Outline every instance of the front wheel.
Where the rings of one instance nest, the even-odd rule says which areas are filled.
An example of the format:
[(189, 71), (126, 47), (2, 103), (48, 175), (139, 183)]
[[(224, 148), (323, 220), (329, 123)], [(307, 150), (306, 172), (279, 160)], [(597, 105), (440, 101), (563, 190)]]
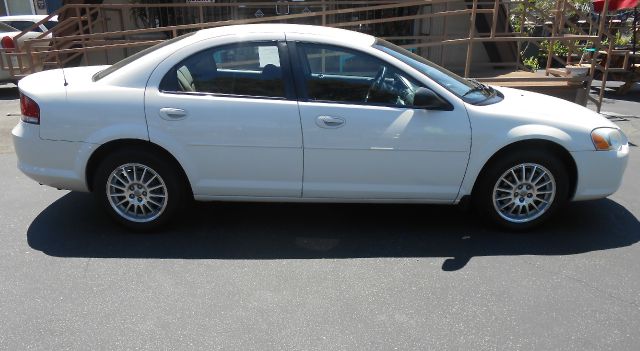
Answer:
[(121, 151), (110, 155), (101, 163), (97, 170), (93, 186), (93, 190), (98, 200), (107, 211), (114, 219), (128, 228), (138, 231), (148, 231), (158, 229), (172, 218), (180, 206), (185, 194), (177, 172), (164, 160), (151, 152), (139, 151)]
[(500, 226), (512, 230), (524, 230), (529, 229), (542, 223), (568, 200), (568, 176), (564, 165), (558, 158), (552, 155), (526, 151), (516, 153), (498, 160), (488, 166), (481, 178), (474, 199), (476, 209), (483, 217)]

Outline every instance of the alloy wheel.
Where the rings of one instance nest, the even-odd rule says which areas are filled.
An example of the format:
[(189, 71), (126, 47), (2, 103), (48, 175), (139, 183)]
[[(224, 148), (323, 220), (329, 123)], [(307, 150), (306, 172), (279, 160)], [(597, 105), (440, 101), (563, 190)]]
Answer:
[(109, 202), (115, 211), (121, 216), (129, 221), (141, 223), (153, 221), (163, 213), (167, 206), (168, 194), (166, 185), (163, 179), (156, 171), (149, 167), (138, 163), (129, 163), (118, 167), (108, 176), (106, 187), (106, 191)]
[(502, 174), (496, 183), (493, 190), (493, 205), (498, 214), (504, 219), (513, 223), (523, 223), (532, 221), (541, 216), (549, 209), (553, 202), (556, 192), (556, 182), (552, 173), (540, 164), (532, 163), (522, 163), (511, 168)]

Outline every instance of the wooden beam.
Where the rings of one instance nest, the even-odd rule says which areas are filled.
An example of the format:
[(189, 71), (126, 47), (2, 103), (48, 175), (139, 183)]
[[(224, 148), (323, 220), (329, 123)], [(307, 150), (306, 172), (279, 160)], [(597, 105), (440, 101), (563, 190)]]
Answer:
[[(473, 0), (471, 15), (470, 20), (469, 38), (472, 39), (474, 38), (476, 30), (475, 31), (475, 26), (477, 11), (477, 0)], [(467, 44), (467, 49), (464, 76), (469, 78), (472, 55), (473, 45), (473, 40), (469, 40)]]

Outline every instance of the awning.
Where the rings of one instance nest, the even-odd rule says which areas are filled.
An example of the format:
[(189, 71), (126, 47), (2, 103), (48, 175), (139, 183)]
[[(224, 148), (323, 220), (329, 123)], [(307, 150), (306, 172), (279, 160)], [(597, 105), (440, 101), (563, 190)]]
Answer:
[[(609, 0), (609, 9), (610, 11), (614, 10), (618, 10), (628, 8), (633, 8), (639, 5), (638, 4), (639, 0)], [(601, 12), (604, 6), (605, 0), (594, 0), (593, 3), (595, 12)]]

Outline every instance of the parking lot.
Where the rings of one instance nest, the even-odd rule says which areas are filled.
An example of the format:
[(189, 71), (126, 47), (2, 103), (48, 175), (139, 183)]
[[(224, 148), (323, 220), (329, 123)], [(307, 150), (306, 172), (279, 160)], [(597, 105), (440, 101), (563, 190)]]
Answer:
[[(503, 233), (482, 226), (462, 210), (452, 207), (415, 205), (366, 205), (221, 203), (197, 204), (189, 214), (162, 234), (133, 234), (124, 231), (103, 214), (88, 194), (71, 193), (38, 185), (18, 172), (9, 134), (19, 112), (16, 88), (0, 86), (0, 350), (127, 349), (324, 350), (520, 349), (525, 350), (628, 350), (640, 348), (640, 154), (634, 145), (622, 188), (608, 199), (573, 204), (543, 228), (524, 234)], [(640, 102), (609, 100), (604, 108), (625, 131), (634, 144), (640, 143)]]

